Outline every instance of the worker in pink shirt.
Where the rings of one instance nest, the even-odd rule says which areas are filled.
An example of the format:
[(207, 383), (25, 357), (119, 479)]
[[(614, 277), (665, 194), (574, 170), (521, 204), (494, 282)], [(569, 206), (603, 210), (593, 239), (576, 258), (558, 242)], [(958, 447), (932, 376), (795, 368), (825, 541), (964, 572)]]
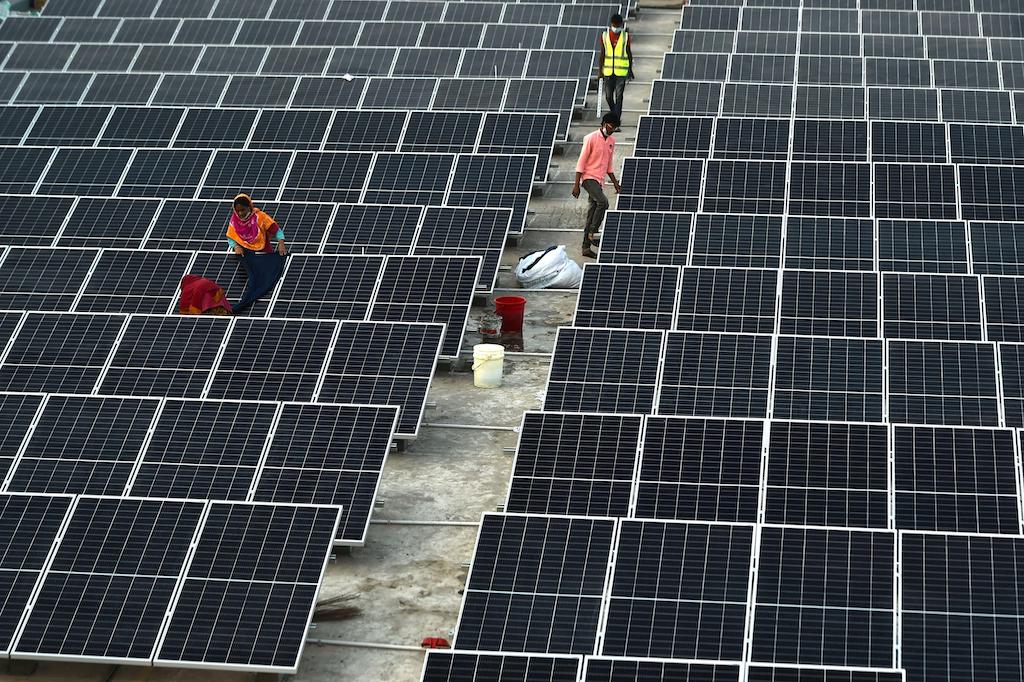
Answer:
[(609, 207), (609, 202), (603, 190), (605, 174), (610, 179), (617, 194), (622, 190), (613, 172), (613, 156), (615, 140), (613, 134), (620, 124), (619, 116), (610, 112), (604, 115), (599, 129), (585, 136), (580, 156), (577, 164), (575, 179), (571, 193), (574, 198), (579, 198), (581, 186), (589, 195), (589, 204), (583, 238), (582, 256), (589, 258), (597, 258), (591, 247), (599, 245), (597, 233), (601, 226), (606, 212)]

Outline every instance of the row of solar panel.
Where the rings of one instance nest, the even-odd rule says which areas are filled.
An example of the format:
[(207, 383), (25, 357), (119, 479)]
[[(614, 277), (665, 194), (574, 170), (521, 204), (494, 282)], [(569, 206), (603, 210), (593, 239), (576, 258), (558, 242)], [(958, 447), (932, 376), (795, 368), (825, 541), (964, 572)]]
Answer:
[(524, 416), (505, 512), (659, 519), (778, 524), (1021, 535), (1021, 519), (1017, 447), (1023, 433), (1008, 429), (857, 424), (851, 423), (535, 412)]
[(758, 54), (735, 54), (667, 53), (662, 77), (667, 80), (680, 80), (757, 83), (794, 83), (813, 85), (852, 85), (963, 89), (1024, 90), (1024, 62), (999, 62), (980, 59), (917, 59), (874, 57), (762, 55)]
[(884, 57), (892, 58), (991, 59), (999, 61), (1024, 61), (1024, 40), (1015, 38), (959, 38), (944, 36), (933, 36), (856, 33), (841, 34), (803, 31), (799, 33), (754, 31), (713, 31), (681, 29), (674, 32), (672, 53), (731, 54), (765, 54)]
[[(976, 679), (981, 669), (1020, 675), (1017, 633), (1023, 613), (1015, 597), (1021, 579), (1009, 568), (1018, 564), (1024, 540), (1013, 538), (779, 526), (763, 526), (508, 515), (484, 515), (455, 640), (456, 649), (640, 657), (659, 661), (624, 663), (615, 678), (599, 672), (594, 680), (651, 679), (626, 676), (640, 669), (674, 675), (655, 679), (692, 680), (903, 680), (894, 667), (905, 667), (911, 682)], [(714, 665), (721, 660), (815, 666), (855, 666), (866, 671), (772, 670), (750, 666), (748, 678), (739, 678), (737, 667)], [(432, 680), (450, 679), (440, 662)], [(965, 635), (972, 638), (969, 653), (958, 646)], [(523, 680), (513, 664), (508, 680)]]
[(896, 218), (984, 221), (1015, 221), (1024, 216), (1024, 166), (949, 164), (806, 162), (640, 158), (630, 157), (624, 161), (622, 191), (616, 207), (623, 210), (721, 213)]
[(866, 669), (848, 669), (833, 667), (792, 667), (781, 665), (673, 661), (649, 658), (472, 652), (427, 650), (421, 682), (448, 682), (477, 679), (499, 682), (529, 682), (539, 680), (546, 682), (634, 682), (638, 680), (671, 680), (675, 682), (854, 682), (902, 682), (906, 679), (903, 671), (874, 672)]
[(413, 47), (364, 51), (360, 48), (292, 47), (269, 48), (243, 47), (232, 48), (161, 46), (23, 43), (0, 43), (0, 56), (7, 54), (4, 71), (38, 71), (230, 74), (291, 75), (366, 75), (491, 77), (514, 78), (562, 78), (585, 79), (593, 73), (594, 50), (534, 49), (478, 49)]
[(1017, 7), (1004, 9), (1000, 12), (991, 12), (977, 9), (957, 12), (951, 11), (923, 11), (913, 9), (877, 9), (859, 8), (787, 7), (715, 6), (695, 4), (684, 6), (680, 26), (685, 29), (718, 31), (749, 30), (784, 32), (802, 31), (841, 34), (943, 35), (950, 36), (1024, 37), (1024, 23)]
[(818, 86), (767, 84), (671, 81), (657, 80), (653, 82), (649, 113), (682, 116), (725, 116), (848, 119), (973, 122), (982, 123), (1013, 123), (1016, 108), (1018, 124), (1024, 122), (1024, 92), (952, 89)]
[[(43, 17), (172, 18), (289, 20), (345, 20), (360, 19), (371, 20), (405, 18), (426, 21), (454, 21), (481, 16), (492, 16), (502, 8), (508, 16), (540, 13), (547, 23), (553, 23), (563, 6), (579, 9), (594, 5), (616, 8), (621, 6), (602, 0), (531, 0), (521, 3), (515, 0), (460, 2), (450, 2), (421, 0), (305, 0), (298, 2), (287, 0), (108, 0), (97, 2), (83, 2), (79, 0), (50, 0), (43, 11)], [(446, 5), (467, 6), (463, 8), (446, 8)]]
[(157, 664), (287, 673), (296, 671), (339, 519), (338, 507), (230, 502), (210, 502), (82, 496), (0, 494), (0, 525), (4, 537), (0, 578), (5, 588), (0, 606), (0, 650), (14, 659), (115, 662), (138, 665)]
[(946, 11), (961, 12), (967, 11), (988, 12), (1014, 12), (1017, 8), (1016, 0), (687, 0), (691, 6), (758, 7), (841, 9), (898, 10)]
[[(607, 24), (613, 7), (566, 6), (566, 21), (561, 20), (562, 8), (557, 5), (545, 5), (556, 16), (547, 24), (532, 12), (526, 17), (512, 16), (509, 21), (469, 23), (474, 20), (336, 21), (309, 21), (297, 22), (228, 19), (144, 20), (27, 18), (9, 18), (0, 25), (0, 41), (37, 43), (76, 44), (87, 47), (147, 45), (152, 46), (194, 46), (187, 51), (197, 55), (205, 45), (209, 51), (244, 55), (242, 46), (251, 46), (251, 54), (261, 55), (266, 46), (332, 47), (355, 46), (370, 48), (409, 46), (448, 48), (487, 48), (546, 47), (562, 49), (595, 49), (600, 28)], [(456, 8), (479, 7), (482, 3), (460, 2), (450, 3)], [(412, 5), (406, 0), (393, 4), (400, 9)], [(506, 5), (514, 10), (517, 5)]]
[(225, 148), (344, 151), (427, 152), (435, 153), (530, 154), (538, 157), (536, 178), (545, 179), (558, 126), (558, 114), (503, 113), (495, 112), (304, 110), (54, 106), (0, 106), (0, 143), (10, 145), (129, 147)]
[(242, 191), (258, 202), (266, 200), (356, 202), (415, 205), (502, 207), (513, 209), (512, 232), (521, 232), (535, 173), (536, 157), (527, 155), (442, 154), (257, 151), (194, 149), (105, 149), (33, 147), (1, 147), (0, 152), (0, 190), (10, 194), (230, 199)]
[[(587, 264), (574, 317), (574, 326), (637, 329), (798, 334), (835, 336), (946, 340), (1024, 341), (1024, 317), (1018, 303), (1024, 299), (1024, 278), (997, 276), (847, 272), (843, 271), (777, 270), (636, 265)], [(4, 279), (4, 268), (0, 265), (0, 279)]]
[[(3, 391), (135, 396), (320, 402), (396, 406), (401, 408), (397, 436), (415, 437), (444, 333), (441, 324), (233, 318), (229, 319), (206, 316), (166, 316), (3, 312), (2, 329), (8, 340), (2, 370)], [(398, 309), (412, 307), (398, 302)]]
[[(320, 405), (288, 403), (71, 396), (67, 395), (0, 394), (0, 418), (4, 429), (0, 447), (0, 481), (5, 492), (105, 495), (201, 500), (222, 500), (322, 504), (343, 507), (336, 541), (358, 546), (364, 542), (381, 474), (397, 423), (398, 407)], [(208, 425), (219, 424), (214, 438)], [(253, 422), (266, 426), (254, 429)]]
[(0, 103), (31, 104), (104, 104), (292, 108), (413, 110), (494, 111), (540, 113), (560, 113), (559, 133), (564, 139), (576, 104), (586, 93), (577, 94), (580, 82), (572, 80), (540, 79), (370, 78), (263, 76), (120, 74), (45, 72), (0, 72)]
[[(968, 273), (987, 275), (1024, 275), (1024, 245), (1016, 237), (1018, 224), (923, 220), (762, 216), (717, 214), (698, 214), (616, 211), (607, 213), (599, 258), (600, 263), (777, 268), (831, 270), (899, 272)], [(968, 252), (968, 234), (972, 246)]]
[[(241, 297), (246, 275), (233, 254), (163, 250), (157, 251), (14, 247), (0, 255), (0, 309), (14, 310), (165, 314), (176, 313), (180, 281), (185, 274), (201, 275), (220, 283), (229, 299)], [(438, 228), (434, 246), (421, 245), (413, 256), (297, 255), (289, 260), (278, 288), (255, 306), (251, 314), (306, 319), (363, 320), (376, 305), (384, 305), (395, 278), (408, 277), (433, 290), (434, 304), (459, 309), (470, 304), (478, 261), (446, 260), (450, 257), (471, 255), (485, 257), (491, 278), (477, 287), (489, 289), (503, 245), (502, 218), (507, 219), (508, 211), (485, 214), (474, 210), (470, 215), (457, 216), (454, 221), (492, 220), (491, 226), (473, 226), (460, 233), (458, 223), (447, 234)], [(453, 336), (461, 331), (457, 312), (419, 321), (450, 322)], [(431, 242), (429, 232), (424, 232), (424, 242)], [(434, 307), (427, 301), (425, 311)]]
[[(1024, 345), (999, 343), (764, 335), (561, 327), (558, 334), (544, 404), (544, 410), (685, 416), (704, 416), (906, 423), (935, 425), (1024, 426), (1022, 387), (1024, 380)], [(700, 296), (709, 298), (714, 293), (702, 289)]]
[[(201, 251), (224, 251), (227, 208), (222, 201), (49, 197), (0, 195), (0, 208), (8, 218), (0, 228), (0, 244), (32, 246), (54, 246)], [(455, 237), (462, 218), (481, 222), (473, 227), (481, 231), (508, 209), (484, 209), (368, 204), (339, 204), (304, 202), (266, 202), (259, 205), (284, 228), (289, 251), (297, 253), (410, 255), (417, 241), (424, 250), (452, 247), (442, 235)]]
[[(644, 657), (673, 659), (851, 666), (890, 670), (898, 665), (898, 652), (911, 657), (913, 632), (897, 633), (896, 564), (900, 544), (904, 544), (903, 608), (932, 597), (931, 587), (913, 583), (927, 570), (912, 550), (918, 536), (887, 531), (625, 520), (486, 514), (482, 522), (454, 642), (456, 649)], [(845, 646), (829, 646), (834, 637)]]
[(634, 154), (645, 157), (700, 158), (811, 161), (939, 163), (976, 164), (1012, 164), (1024, 162), (1024, 130), (1021, 126), (951, 123), (873, 121), (869, 124), (858, 120), (680, 117), (641, 115), (637, 130)]

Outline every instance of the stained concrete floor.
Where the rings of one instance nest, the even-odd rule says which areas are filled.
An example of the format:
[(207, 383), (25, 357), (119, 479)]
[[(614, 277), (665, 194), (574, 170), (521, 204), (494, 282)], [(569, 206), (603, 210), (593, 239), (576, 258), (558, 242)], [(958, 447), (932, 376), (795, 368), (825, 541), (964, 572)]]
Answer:
[[(490, 390), (474, 389), (468, 361), (440, 368), (432, 383), (423, 427), (417, 439), (388, 458), (367, 543), (363, 548), (340, 548), (328, 568), (320, 598), (351, 593), (361, 614), (345, 621), (316, 623), (310, 638), (371, 645), (307, 644), (296, 682), (415, 682), (420, 679), (423, 655), (418, 646), (423, 637), (450, 637), (458, 617), (461, 598), (481, 513), (496, 510), (505, 501), (519, 425), (524, 411), (541, 408), (549, 369), (549, 356), (511, 355), (506, 357), (503, 387)], [(580, 264), (581, 229), (587, 201), (568, 196), (581, 138), (596, 127), (595, 94), (591, 91), (583, 118), (575, 121), (540, 195), (531, 199), (527, 231), (505, 250), (495, 296), (518, 288), (510, 270), (522, 255), (556, 244), (566, 244), (568, 252)], [(639, 81), (627, 87), (623, 131), (618, 137), (616, 165), (631, 152), (638, 112), (646, 111), (650, 88), (679, 21), (679, 9), (642, 10), (639, 19), (631, 22)], [(41, 663), (32, 671), (17, 672), (20, 662), (6, 674), (0, 673), (0, 682), (243, 682), (265, 677), (250, 674), (83, 664)], [(576, 291), (517, 292), (527, 299), (524, 351), (550, 355), (558, 326), (571, 324)], [(469, 328), (489, 309), (490, 299), (473, 306)], [(447, 428), (444, 424), (502, 427), (498, 430)], [(479, 336), (468, 331), (463, 347), (479, 342)], [(662, 7), (680, 0), (652, 0)], [(374, 645), (417, 648), (413, 650), (382, 648)]]

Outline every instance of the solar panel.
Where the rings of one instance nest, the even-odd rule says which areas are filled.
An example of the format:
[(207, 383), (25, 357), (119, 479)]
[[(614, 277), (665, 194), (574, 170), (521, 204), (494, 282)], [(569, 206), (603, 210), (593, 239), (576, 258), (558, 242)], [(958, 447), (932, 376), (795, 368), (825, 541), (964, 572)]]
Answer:
[[(276, 408), (273, 403), (231, 402), (186, 400), (166, 400), (152, 428), (152, 435), (130, 482), (129, 494), (135, 496), (204, 500), (208, 499), (246, 500), (258, 473), (268, 435), (264, 430), (250, 428), (253, 415), (272, 421)], [(211, 423), (221, 424), (215, 432), (208, 427)]]
[(172, 309), (181, 279), (193, 258), (188, 252), (160, 251), (103, 250), (93, 266), (92, 272), (74, 307), (77, 312), (147, 313), (165, 313)]
[(890, 338), (944, 339), (962, 340), (982, 340), (982, 328), (980, 284), (979, 278), (967, 275), (887, 274), (883, 276), (884, 321), (885, 335)]
[(785, 266), (795, 268), (853, 270), (873, 270), (874, 221), (869, 219), (852, 218), (799, 217), (793, 216), (786, 221), (785, 236)]
[(537, 158), (529, 156), (504, 153), (499, 155), (473, 154), (459, 154), (454, 167), (446, 203), (455, 206), (478, 206), (511, 208), (513, 212), (509, 231), (514, 234), (521, 234), (525, 228), (527, 207), (537, 166)]
[(615, 529), (614, 519), (485, 514), (482, 520), (455, 638), (455, 648), (542, 653), (594, 654), (606, 576)]
[(227, 333), (229, 320), (221, 318), (196, 316), (176, 317), (140, 316), (130, 318), (99, 386), (99, 393), (138, 396), (201, 397), (215, 365), (219, 350)]
[(813, 419), (845, 421), (879, 422), (883, 421), (883, 345), (880, 340), (780, 337), (778, 341), (774, 390), (773, 416), (785, 419)]
[(169, 146), (185, 114), (184, 108), (138, 108), (116, 107), (113, 112), (97, 144), (110, 147), (162, 147)]
[(378, 287), (368, 314), (368, 320), (403, 322), (436, 322), (445, 324), (445, 334), (441, 349), (441, 357), (456, 357), (460, 350), (474, 292), (480, 277), (482, 262), (479, 257), (430, 256), (389, 256), (385, 262)]
[(192, 663), (217, 664), (227, 667), (295, 673), (298, 664), (339, 520), (340, 510), (336, 507), (230, 503), (214, 502), (198, 536), (195, 553), (190, 557), (154, 662), (175, 665)]
[[(363, 191), (367, 175), (374, 164), (374, 155), (366, 153), (324, 152), (300, 151), (295, 153), (293, 161), (288, 169), (281, 193), (281, 199), (296, 201), (309, 201), (358, 202)], [(286, 163), (287, 152), (280, 152), (276, 160), (281, 164)]]
[(476, 78), (472, 79), (458, 78), (442, 78), (437, 81), (436, 93), (431, 101), (430, 108), (436, 110), (463, 110), (494, 111), (501, 110), (508, 82), (504, 79), (492, 79)]
[(25, 137), (24, 144), (44, 146), (93, 146), (112, 110), (108, 107), (58, 107), (48, 106), (41, 109), (31, 129)]
[[(139, 247), (147, 232), (154, 214), (160, 206), (159, 201), (151, 200), (96, 198), (78, 198), (68, 218), (51, 225), (50, 229), (59, 229), (59, 234), (55, 235), (57, 246), (81, 247), (88, 246), (115, 247)], [(71, 199), (58, 200), (48, 197), (40, 197), (38, 201), (45, 202), (51, 209), (60, 206), (59, 201), (67, 201), (70, 205)]]
[(198, 198), (230, 200), (240, 193), (245, 193), (255, 201), (267, 200), (277, 198), (291, 162), (293, 153), (289, 151), (248, 151), (218, 150), (214, 155), (199, 192)]
[(160, 78), (160, 82), (152, 96), (152, 104), (157, 105), (183, 105), (214, 106), (219, 103), (228, 82), (228, 76), (206, 75), (188, 75), (166, 74)]
[(8, 194), (30, 194), (47, 168), (54, 151), (50, 148), (5, 147), (0, 149), (0, 190)]
[(598, 260), (602, 263), (624, 263), (678, 265), (686, 265), (692, 214), (678, 213), (644, 212), (612, 210), (606, 214), (602, 233), (602, 243)]
[(889, 417), (891, 422), (936, 425), (964, 425), (997, 426), (999, 422), (994, 346), (989, 344), (943, 341), (905, 341), (889, 340), (887, 344), (889, 376)]
[(409, 113), (409, 119), (398, 151), (450, 153), (473, 152), (476, 147), (483, 115), (479, 112), (426, 112), (414, 111)]
[(768, 216), (722, 215), (697, 214), (695, 222), (691, 261), (691, 265), (704, 266), (748, 267), (765, 268), (779, 266), (782, 237), (782, 219)]
[(629, 514), (632, 480), (642, 428), (642, 417), (636, 416), (539, 412), (528, 412), (524, 414), (505, 510), (512, 512), (563, 515), (578, 515), (623, 517)]
[(123, 398), (97, 398), (62, 396), (50, 396), (43, 407), (34, 429), (13, 469), (7, 490), (23, 492), (122, 495), (147, 439), (149, 428), (158, 407), (158, 401)]
[(878, 328), (878, 308), (879, 288), (878, 277), (874, 273), (810, 271), (783, 271), (780, 323), (780, 332), (784, 334), (843, 336), (876, 336)]
[(618, 210), (652, 210), (656, 211), (693, 212), (697, 211), (702, 181), (704, 162), (696, 159), (653, 159), (629, 157), (624, 160), (622, 174), (624, 182), (617, 204)]
[[(192, 540), (200, 524), (204, 504), (172, 501), (82, 497), (78, 499), (56, 553), (42, 581), (38, 594), (13, 651), (50, 659), (91, 657), (143, 663), (151, 659)], [(118, 614), (116, 618), (99, 615)]]
[[(440, 351), (444, 333), (443, 325), (393, 322), (341, 322), (317, 400), (323, 402), (384, 405), (401, 407), (396, 437), (416, 437), (425, 407), (426, 397)], [(394, 362), (395, 358), (403, 358), (401, 363)]]
[(391, 75), (398, 76), (456, 76), (462, 57), (461, 51), (442, 48), (419, 48), (403, 47), (398, 49)]
[(770, 425), (765, 506), (765, 522), (781, 524), (874, 528), (886, 528), (889, 524), (888, 501), (888, 481), (889, 443), (887, 426), (878, 425), (774, 421)]
[(324, 143), (324, 150), (345, 151), (397, 151), (399, 143), (407, 128), (406, 121), (410, 113), (403, 111), (336, 111), (331, 128)]
[(502, 112), (559, 113), (559, 140), (567, 137), (572, 115), (575, 105), (579, 84), (576, 80), (556, 79), (512, 79), (507, 82), (507, 88), (502, 106)]
[(443, 203), (448, 189), (448, 179), (455, 162), (455, 156), (442, 154), (380, 153), (375, 156), (372, 170), (368, 177), (363, 201), (367, 203), (381, 203), (430, 205)]
[[(207, 397), (214, 398), (258, 400), (312, 400), (328, 355), (336, 325), (330, 321), (237, 319), (232, 327), (223, 349), (220, 361), (207, 391)], [(252, 349), (258, 349), (257, 355), (268, 358), (266, 370), (259, 372), (252, 372)]]
[(33, 196), (0, 196), (0, 211), (9, 218), (0, 228), (0, 241), (8, 245), (42, 246), (52, 244), (74, 203), (74, 198), (37, 197)]
[(646, 330), (597, 329), (560, 327), (557, 332), (544, 404), (545, 411), (574, 411), (629, 414), (652, 414), (654, 409), (659, 360), (662, 353), (663, 332)]
[(210, 150), (192, 149), (139, 149), (135, 153), (129, 166), (121, 181), (117, 192), (120, 197), (192, 198), (197, 193), (199, 185), (205, 174), (212, 154)]
[(979, 274), (1012, 275), (1024, 274), (1024, 250), (1017, 246), (1015, 235), (1015, 229), (1013, 223), (995, 222), (970, 222), (969, 227), (969, 237), (971, 244), (971, 264), (974, 272)]
[(711, 139), (714, 127), (714, 119), (703, 117), (686, 118), (665, 116), (642, 116), (637, 129), (637, 139), (635, 145), (635, 155), (647, 157), (706, 158), (710, 155)]
[(907, 680), (921, 681), (932, 675), (945, 679), (1004, 673), (1015, 675), (1020, 668), (1015, 637), (1021, 614), (1016, 602), (1001, 595), (1015, 592), (1019, 579), (1017, 572), (1003, 568), (1014, 565), (1020, 550), (1020, 539), (936, 534), (901, 533), (903, 661), (908, 671)]
[(340, 204), (324, 243), (324, 253), (361, 254), (408, 254), (413, 244), (423, 208), (415, 206), (356, 204)]
[(294, 256), (288, 260), (287, 271), (275, 300), (272, 312), (273, 316), (284, 317), (360, 320), (364, 319), (371, 303), (383, 263), (383, 258), (372, 256)]
[(951, 273), (964, 273), (968, 272), (967, 237), (964, 223), (950, 221), (895, 220), (878, 220), (879, 266), (880, 271)]
[(311, 150), (320, 148), (331, 122), (331, 111), (297, 111), (263, 110), (248, 142), (248, 147), (252, 149), (302, 149)]
[(1019, 534), (1020, 518), (1017, 502), (1017, 484), (1014, 465), (1014, 431), (1006, 429), (934, 428), (897, 426), (894, 430), (895, 487), (896, 491), (896, 527), (900, 529)]
[[(605, 655), (737, 661), (742, 660), (753, 542), (753, 526), (631, 520), (621, 522), (611, 583), (601, 653)], [(658, 581), (647, 580), (649, 574), (659, 575)]]
[[(5, 478), (21, 448), (22, 442), (29, 430), (43, 400), (43, 396), (20, 394), (1, 394), (0, 399), (0, 470)], [(3, 321), (8, 337), (20, 319), (20, 314), (8, 313)]]
[[(891, 668), (894, 662), (894, 632), (896, 537), (892, 532), (763, 527), (760, 534), (758, 573), (753, 627), (754, 637), (752, 659), (765, 662), (840, 665)], [(823, 646), (833, 636), (848, 642), (844, 648)]]
[(776, 306), (776, 293), (778, 282), (778, 271), (765, 269), (693, 268), (684, 268), (682, 281), (679, 311), (676, 328), (683, 331), (702, 331), (772, 333), (775, 328)]
[(99, 251), (82, 249), (11, 248), (0, 265), (0, 307), (7, 309), (42, 310), (69, 310), (75, 305), (79, 291), (91, 273)]
[(767, 417), (772, 343), (770, 336), (684, 333), (669, 332), (667, 336), (663, 370), (659, 388), (658, 414), (690, 416)]
[(666, 417), (646, 418), (637, 480), (634, 517), (654, 519), (753, 522), (757, 520), (759, 487), (761, 478), (764, 425), (762, 421)]
[[(82, 99), (94, 76), (87, 73), (68, 73), (35, 71), (25, 75), (22, 83), (21, 73), (14, 77), (21, 83), (20, 88), (11, 80), (11, 93), (16, 104), (35, 104), (60, 103), (75, 104)], [(17, 95), (13, 96), (16, 89)]]
[(480, 256), (481, 264), (477, 286), (479, 290), (489, 291), (494, 288), (500, 260), (512, 219), (511, 209), (491, 208), (426, 207), (411, 253), (417, 256)]
[(117, 187), (132, 156), (132, 151), (127, 149), (84, 149), (62, 148), (57, 150), (49, 167), (39, 184), (38, 193), (45, 194), (108, 196), (112, 195)]
[(255, 121), (259, 112), (254, 109), (206, 109), (190, 108), (186, 114), (174, 142), (174, 147), (233, 148), (243, 148), (250, 135)]
[(422, 682), (454, 682), (458, 680), (493, 680), (497, 682), (529, 682), (533, 680), (545, 682), (575, 682), (579, 679), (580, 657), (509, 653), (495, 654), (481, 654), (469, 652), (451, 652), (434, 650), (426, 653), (422, 678)]
[(5, 540), (0, 561), (0, 581), (2, 581), (4, 598), (0, 604), (0, 649), (6, 654), (12, 649), (20, 624), (29, 605), (52, 548), (73, 500), (71, 496), (4, 494), (0, 497), (0, 522)]
[(740, 682), (740, 664), (698, 663), (676, 662), (639, 658), (605, 657), (586, 657), (584, 674), (582, 678), (585, 682), (616, 682), (621, 679), (671, 679), (686, 682), (704, 679), (720, 682)]
[(342, 516), (335, 542), (348, 545), (362, 545), (365, 540), (383, 469), (397, 423), (398, 407), (287, 404), (282, 408), (254, 493), (254, 499), (258, 501), (343, 505)]
[(583, 269), (583, 277), (573, 319), (573, 326), (636, 329), (672, 329), (676, 314), (676, 299), (680, 276), (680, 269), (675, 266), (586, 264)]

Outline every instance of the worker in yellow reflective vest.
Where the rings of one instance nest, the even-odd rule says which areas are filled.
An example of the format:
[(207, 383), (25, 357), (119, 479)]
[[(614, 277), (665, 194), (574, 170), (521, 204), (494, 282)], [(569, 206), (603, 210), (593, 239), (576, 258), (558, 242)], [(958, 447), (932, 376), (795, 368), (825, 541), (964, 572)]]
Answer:
[(616, 14), (611, 17), (609, 29), (601, 34), (599, 44), (599, 77), (604, 80), (603, 87), (609, 110), (621, 119), (625, 83), (635, 77), (632, 66), (631, 39), (628, 32), (624, 28), (624, 21), (622, 15)]

